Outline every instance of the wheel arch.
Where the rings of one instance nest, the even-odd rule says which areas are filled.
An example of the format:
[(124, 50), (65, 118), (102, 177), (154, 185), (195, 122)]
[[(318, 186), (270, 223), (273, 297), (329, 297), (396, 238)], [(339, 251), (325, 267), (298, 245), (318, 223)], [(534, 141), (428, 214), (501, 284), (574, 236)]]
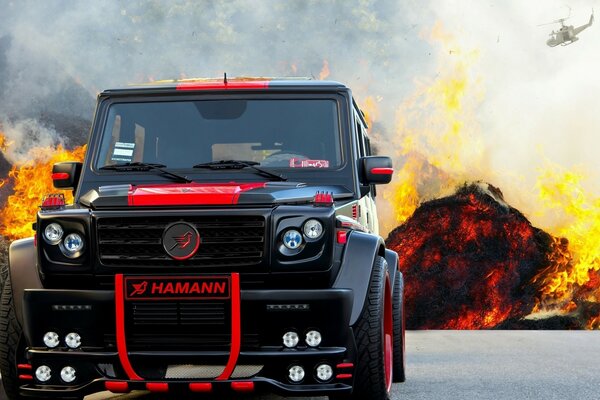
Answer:
[[(348, 235), (340, 269), (333, 285), (334, 288), (348, 288), (353, 290), (353, 306), (350, 321), (351, 326), (356, 323), (364, 306), (374, 262), (378, 255), (386, 259), (391, 282), (393, 282), (394, 272), (397, 268), (390, 267), (388, 260), (388, 252), (385, 247), (385, 243), (381, 237), (376, 235), (356, 231), (352, 231)], [(390, 254), (390, 260), (394, 260), (393, 255)]]
[(19, 323), (23, 326), (23, 315), (22, 311), (23, 299), (23, 294), (25, 289), (39, 289), (43, 288), (36, 265), (36, 251), (33, 238), (27, 238), (13, 241), (9, 248), (8, 264), (9, 264), (7, 279), (10, 279), (12, 287), (13, 301), (16, 316)]

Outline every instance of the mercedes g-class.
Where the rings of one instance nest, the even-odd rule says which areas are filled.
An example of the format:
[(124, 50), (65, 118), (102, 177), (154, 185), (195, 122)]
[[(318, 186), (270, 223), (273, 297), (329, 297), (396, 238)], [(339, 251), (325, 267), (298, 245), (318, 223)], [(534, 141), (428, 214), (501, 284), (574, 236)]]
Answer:
[(388, 399), (392, 383), (404, 380), (403, 278), (397, 267), (398, 255), (387, 249), (378, 233), (375, 185), (390, 182), (393, 172), (391, 158), (372, 155), (365, 119), (347, 87), (337, 82), (275, 79), (176, 80), (100, 92), (84, 161), (54, 164), (52, 178), (56, 189), (74, 191), (74, 204), (68, 205), (61, 194), (48, 194), (43, 200), (35, 222), (36, 236), (11, 243), (7, 276), (2, 285), (0, 336), (0, 373), (9, 400), (27, 397), (79, 398), (103, 390), (119, 393), (140, 390), (175, 395), (269, 392), (297, 396), (322, 395), (363, 399)]

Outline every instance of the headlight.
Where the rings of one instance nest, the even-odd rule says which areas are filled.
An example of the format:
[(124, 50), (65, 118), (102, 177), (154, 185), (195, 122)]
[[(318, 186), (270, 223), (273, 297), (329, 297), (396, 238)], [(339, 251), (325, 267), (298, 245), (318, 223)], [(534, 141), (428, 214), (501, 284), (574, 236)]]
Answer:
[(81, 235), (77, 233), (71, 233), (65, 237), (62, 243), (61, 250), (65, 256), (71, 258), (75, 258), (80, 256), (84, 247), (84, 241)]
[(315, 219), (311, 219), (307, 221), (306, 221), (303, 228), (304, 234), (310, 239), (317, 239), (322, 235), (323, 231), (323, 227), (321, 223), (317, 220)]
[(46, 242), (52, 245), (58, 244), (61, 240), (63, 236), (64, 232), (63, 228), (57, 223), (51, 223), (45, 228), (43, 236)]
[(283, 239), (283, 243), (285, 247), (291, 250), (295, 250), (299, 248), (302, 243), (302, 235), (297, 230), (291, 229), (284, 233)]

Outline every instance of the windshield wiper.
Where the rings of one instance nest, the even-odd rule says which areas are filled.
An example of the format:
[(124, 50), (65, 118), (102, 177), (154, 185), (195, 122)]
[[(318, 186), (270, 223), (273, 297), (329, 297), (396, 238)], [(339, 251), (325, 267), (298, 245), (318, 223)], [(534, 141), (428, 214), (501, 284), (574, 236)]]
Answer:
[(104, 170), (127, 171), (146, 171), (155, 170), (160, 172), (169, 177), (178, 181), (188, 183), (192, 183), (193, 181), (184, 176), (171, 172), (165, 169), (167, 166), (163, 164), (150, 163), (136, 162), (128, 162), (124, 163), (110, 165), (106, 165), (98, 169)]
[(237, 169), (250, 168), (256, 171), (260, 174), (280, 181), (286, 181), (287, 179), (286, 175), (274, 173), (257, 167), (260, 163), (255, 161), (233, 160), (218, 160), (220, 161), (215, 161), (197, 164), (192, 167), (195, 168), (203, 168), (216, 170), (217, 169)]

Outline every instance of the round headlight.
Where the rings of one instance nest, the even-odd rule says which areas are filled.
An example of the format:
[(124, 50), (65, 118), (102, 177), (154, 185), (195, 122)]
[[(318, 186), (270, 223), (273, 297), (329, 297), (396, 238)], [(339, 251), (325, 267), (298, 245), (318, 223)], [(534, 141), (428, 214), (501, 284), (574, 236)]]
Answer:
[(43, 340), (45, 345), (50, 348), (54, 348), (58, 346), (60, 342), (58, 334), (55, 332), (48, 332), (44, 334)]
[(73, 382), (76, 378), (76, 371), (73, 367), (69, 366), (67, 366), (61, 369), (61, 378), (64, 382), (69, 383)]
[(71, 233), (65, 237), (62, 243), (61, 249), (64, 255), (70, 258), (75, 258), (82, 254), (81, 253), (84, 247), (84, 241), (82, 237), (77, 233)]
[(50, 244), (55, 245), (59, 243), (63, 236), (64, 232), (63, 228), (57, 223), (51, 223), (45, 228), (43, 236), (46, 242)]
[(302, 243), (302, 235), (297, 230), (291, 229), (287, 231), (286, 231), (283, 237), (283, 242), (284, 246), (291, 250), (295, 250), (299, 248)]
[(315, 347), (319, 346), (322, 340), (322, 337), (319, 331), (314, 330), (310, 330), (312, 331), (307, 332), (305, 339), (306, 344), (311, 347)]
[(315, 219), (311, 219), (307, 221), (306, 221), (303, 228), (304, 233), (308, 238), (313, 239), (317, 239), (322, 235), (323, 231), (323, 227), (321, 223), (317, 220)]
[(47, 382), (51, 377), (51, 370), (48, 366), (44, 365), (38, 367), (35, 372), (36, 378), (41, 382)]
[(65, 342), (69, 348), (75, 349), (79, 347), (81, 344), (81, 337), (78, 333), (72, 332), (65, 336)]
[(329, 381), (332, 378), (333, 374), (333, 370), (331, 366), (327, 364), (320, 364), (316, 369), (316, 373), (317, 379), (323, 382)]
[(299, 337), (297, 333), (293, 331), (289, 331), (291, 332), (286, 332), (283, 337), (283, 343), (285, 347), (289, 348), (293, 348), (297, 345), (299, 341)]
[(289, 368), (289, 378), (292, 382), (297, 383), (301, 382), (304, 379), (305, 373), (304, 369), (300, 366), (299, 365), (295, 365)]

